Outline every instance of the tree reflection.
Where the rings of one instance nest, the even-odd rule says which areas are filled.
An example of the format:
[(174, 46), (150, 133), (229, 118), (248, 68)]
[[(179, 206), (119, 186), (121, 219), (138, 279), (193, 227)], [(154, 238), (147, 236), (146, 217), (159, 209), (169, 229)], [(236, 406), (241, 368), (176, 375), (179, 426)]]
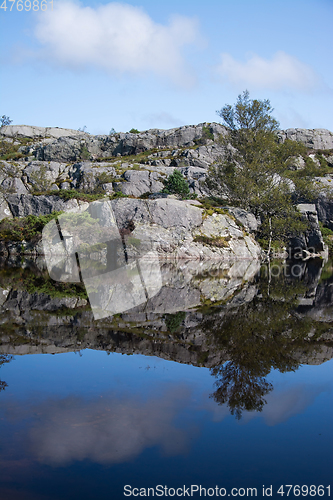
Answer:
[[(0, 369), (3, 364), (8, 363), (13, 359), (13, 356), (9, 355), (0, 354)], [(0, 380), (0, 392), (4, 390), (9, 385), (4, 381)]]
[(211, 373), (216, 379), (215, 385), (216, 389), (210, 397), (219, 405), (227, 405), (232, 415), (240, 419), (243, 411), (261, 411), (266, 403), (265, 396), (273, 390), (273, 385), (265, 379), (272, 369), (276, 369), (281, 372), (294, 371), (300, 366), (299, 354), (315, 349), (314, 344), (309, 343), (309, 334), (313, 335), (317, 329), (322, 331), (323, 323), (316, 324), (313, 319), (301, 317), (297, 312), (298, 298), (306, 292), (306, 287), (302, 281), (287, 279), (282, 275), (273, 280), (263, 277), (257, 285), (258, 292), (254, 300), (237, 308), (225, 307), (205, 320), (205, 331), (210, 334), (211, 341), (229, 360), (213, 367)]
[(211, 372), (218, 380), (214, 383), (217, 387), (216, 391), (211, 396), (219, 406), (226, 403), (229, 408), (232, 415), (235, 415), (238, 420), (240, 419), (244, 410), (251, 411), (262, 411), (263, 407), (266, 402), (264, 398), (273, 388), (272, 384), (266, 381), (264, 377), (260, 377), (248, 371), (244, 366), (236, 365), (230, 361), (221, 366), (214, 367)]

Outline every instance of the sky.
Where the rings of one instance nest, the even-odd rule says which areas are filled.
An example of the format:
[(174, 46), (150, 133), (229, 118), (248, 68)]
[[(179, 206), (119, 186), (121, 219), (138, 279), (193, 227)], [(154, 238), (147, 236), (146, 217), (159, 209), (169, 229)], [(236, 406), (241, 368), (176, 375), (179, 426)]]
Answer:
[(111, 129), (124, 132), (134, 128), (141, 130), (152, 128), (166, 129), (205, 122), (221, 121), (216, 112), (226, 104), (235, 104), (238, 95), (247, 89), (252, 99), (269, 99), (281, 128), (325, 128), (333, 131), (333, 67), (332, 45), (333, 0), (170, 0), (131, 0), (115, 2), (87, 0), (38, 0), (0, 0), (0, 115), (8, 115), (15, 124), (62, 127), (76, 129), (85, 127), (90, 134), (108, 134)]

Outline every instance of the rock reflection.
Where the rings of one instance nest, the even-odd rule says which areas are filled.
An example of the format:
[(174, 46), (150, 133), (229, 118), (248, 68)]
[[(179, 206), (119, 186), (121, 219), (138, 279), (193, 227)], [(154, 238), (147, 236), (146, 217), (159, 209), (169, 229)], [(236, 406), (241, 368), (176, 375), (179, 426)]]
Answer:
[[(237, 309), (237, 314), (216, 315), (212, 314), (205, 322), (205, 327), (220, 349), (228, 353), (229, 361), (220, 365), (214, 366), (211, 370), (212, 375), (217, 378), (215, 385), (217, 390), (210, 396), (220, 405), (227, 404), (231, 413), (240, 419), (244, 410), (249, 411), (261, 411), (267, 402), (265, 398), (273, 389), (273, 385), (264, 378), (274, 369), (284, 372), (296, 370), (300, 366), (299, 350), (304, 354), (317, 348), (313, 345), (309, 346), (309, 339), (322, 331), (322, 326), (305, 318), (301, 318), (297, 311), (299, 304), (308, 294), (312, 295), (321, 273), (321, 262), (311, 263), (311, 267), (290, 263), (278, 276), (267, 273), (265, 268), (261, 268), (260, 292), (252, 301)], [(293, 265), (302, 269), (302, 277), (299, 272), (294, 280)]]
[[(218, 405), (225, 405), (236, 418), (241, 418), (243, 411), (261, 411), (266, 403), (266, 398), (273, 389), (267, 377), (272, 368), (283, 372), (296, 370), (301, 363), (319, 364), (333, 357), (332, 336), (332, 267), (329, 262), (324, 268), (322, 261), (282, 263), (272, 262), (259, 268), (258, 262), (241, 261), (212, 263), (193, 261), (159, 262), (160, 287), (130, 310), (95, 320), (82, 284), (52, 283), (45, 269), (45, 263), (41, 259), (37, 263), (25, 262), (22, 267), (0, 268), (0, 284), (3, 288), (0, 294), (0, 320), (2, 325), (1, 354), (53, 353), (95, 349), (126, 354), (142, 354), (156, 356), (170, 360), (209, 368), (216, 381), (212, 398)], [(106, 294), (104, 307), (101, 294), (98, 298), (105, 311), (109, 311)], [(147, 279), (146, 291), (151, 290)]]

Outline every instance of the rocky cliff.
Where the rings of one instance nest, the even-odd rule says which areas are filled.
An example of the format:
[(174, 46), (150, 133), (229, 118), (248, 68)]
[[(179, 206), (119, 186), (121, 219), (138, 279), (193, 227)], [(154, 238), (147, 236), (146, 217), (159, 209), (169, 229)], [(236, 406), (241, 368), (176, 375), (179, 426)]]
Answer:
[[(251, 214), (209, 213), (199, 206), (190, 208), (188, 203), (171, 200), (161, 193), (166, 178), (176, 169), (180, 170), (188, 182), (191, 193), (201, 198), (209, 194), (203, 182), (211, 165), (225, 156), (226, 148), (219, 139), (228, 135), (228, 130), (218, 123), (204, 123), (193, 126), (186, 126), (168, 130), (154, 129), (138, 133), (118, 133), (95, 136), (82, 132), (67, 129), (9, 125), (0, 129), (0, 139), (2, 152), (10, 151), (0, 161), (0, 219), (45, 214), (55, 211), (81, 211), (87, 209), (87, 204), (81, 201), (79, 196), (67, 201), (57, 195), (58, 191), (74, 190), (80, 193), (94, 193), (114, 197), (118, 196), (152, 198), (157, 201), (136, 200), (119, 203), (113, 202), (115, 206), (121, 206), (127, 212), (127, 222), (135, 218), (137, 213), (149, 212), (150, 207), (163, 207), (163, 217), (170, 225), (168, 229), (153, 218), (145, 218), (142, 224), (154, 224), (160, 232), (159, 240), (165, 238), (167, 246), (174, 248), (171, 253), (175, 254), (173, 228), (191, 214), (196, 213), (201, 222), (196, 224), (197, 232), (192, 229), (180, 238), (177, 252), (190, 256), (232, 256), (257, 257), (259, 252), (251, 236), (247, 234), (256, 231), (257, 222)], [(280, 142), (288, 139), (302, 141), (313, 154), (319, 149), (327, 151), (325, 161), (332, 166), (333, 134), (326, 130), (287, 129), (277, 132)], [(319, 220), (329, 227), (333, 225), (333, 204), (325, 191), (316, 202)], [(213, 239), (226, 237), (224, 246), (211, 245)], [(329, 184), (330, 179), (318, 177), (317, 183)], [(322, 239), (315, 248), (319, 251), (323, 251)], [(319, 237), (320, 230), (318, 223), (313, 232)], [(16, 248), (2, 245), (2, 252)], [(307, 235), (302, 244), (307, 244), (312, 235)], [(174, 216), (177, 220), (174, 225), (170, 222)], [(188, 245), (192, 237), (191, 249)], [(297, 164), (295, 168), (303, 168)]]

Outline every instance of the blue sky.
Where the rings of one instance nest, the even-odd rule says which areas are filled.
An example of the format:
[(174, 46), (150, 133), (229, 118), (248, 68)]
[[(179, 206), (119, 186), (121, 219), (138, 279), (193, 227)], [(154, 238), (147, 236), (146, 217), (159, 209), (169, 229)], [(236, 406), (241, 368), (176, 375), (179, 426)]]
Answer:
[(249, 89), (251, 98), (270, 99), (282, 128), (292, 127), (333, 129), (332, 38), (333, 0), (281, 0), (277, 2), (266, 0), (187, 0), (110, 2), (53, 0), (53, 11), (49, 0), (46, 11), (30, 11), (17, 11), (17, 5), (7, 0), (7, 9), (0, 9), (1, 50), (0, 113), (10, 116), (14, 124), (67, 127), (75, 129), (85, 126), (90, 133), (108, 133), (112, 127), (117, 131), (127, 131), (133, 127), (142, 130), (150, 128), (168, 128), (207, 121), (219, 121), (216, 111), (226, 104), (233, 104), (242, 90)]

